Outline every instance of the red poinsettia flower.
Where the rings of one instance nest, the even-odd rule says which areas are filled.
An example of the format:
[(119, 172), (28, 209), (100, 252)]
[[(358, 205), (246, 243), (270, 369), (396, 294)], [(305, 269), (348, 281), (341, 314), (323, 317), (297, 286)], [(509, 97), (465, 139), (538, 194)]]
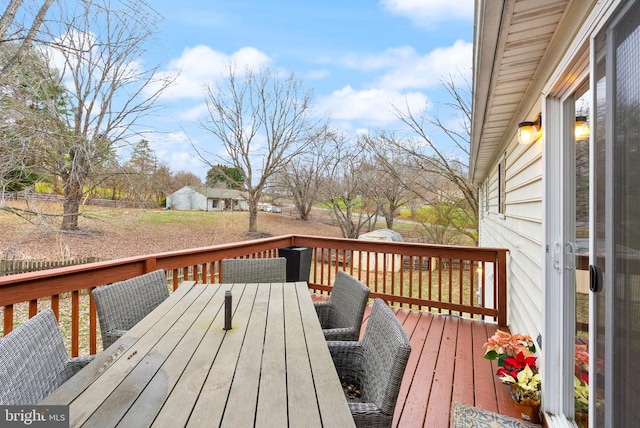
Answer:
[(576, 377), (583, 383), (587, 385), (589, 384), (589, 373), (585, 371), (576, 371)]
[(517, 369), (523, 369), (528, 365), (533, 368), (537, 366), (535, 365), (537, 357), (533, 356), (525, 357), (524, 352), (520, 352), (514, 357), (509, 357), (505, 358), (505, 363), (510, 365)]
[(537, 357), (533, 356), (525, 356), (524, 352), (520, 352), (514, 357), (507, 357), (503, 359), (503, 366), (499, 368), (497, 374), (500, 376), (509, 375), (516, 378), (518, 373), (528, 366), (534, 370), (536, 369), (536, 361)]

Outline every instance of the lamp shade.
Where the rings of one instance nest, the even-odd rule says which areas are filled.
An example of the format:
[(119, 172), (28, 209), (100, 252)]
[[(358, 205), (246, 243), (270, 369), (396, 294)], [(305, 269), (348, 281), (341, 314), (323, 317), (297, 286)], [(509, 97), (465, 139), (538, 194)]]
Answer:
[(587, 120), (586, 116), (577, 116), (575, 123), (575, 140), (578, 141), (584, 140), (589, 138), (590, 134), (590, 127)]
[(540, 138), (541, 134), (542, 116), (540, 112), (534, 122), (528, 121), (518, 123), (518, 132), (517, 134), (519, 144), (530, 144), (534, 142)]
[(534, 142), (538, 134), (538, 130), (534, 122), (520, 122), (518, 125), (518, 142), (521, 144), (530, 144)]

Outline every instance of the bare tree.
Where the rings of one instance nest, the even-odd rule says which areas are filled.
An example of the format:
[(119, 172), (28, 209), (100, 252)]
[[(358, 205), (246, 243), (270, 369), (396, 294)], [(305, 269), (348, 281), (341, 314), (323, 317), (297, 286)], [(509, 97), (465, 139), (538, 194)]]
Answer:
[(414, 180), (414, 172), (407, 167), (406, 154), (395, 149), (395, 145), (390, 142), (397, 142), (395, 136), (391, 133), (382, 131), (373, 135), (363, 135), (359, 137), (360, 143), (370, 154), (371, 167), (377, 179), (371, 189), (371, 196), (377, 205), (379, 211), (384, 217), (388, 229), (393, 229), (394, 221), (401, 208), (408, 204), (410, 199), (415, 198), (411, 190), (411, 184)]
[[(468, 80), (463, 87), (456, 84), (453, 77), (442, 81), (442, 85), (452, 99), (446, 105), (457, 119), (457, 123), (451, 124), (443, 120), (438, 114), (430, 116), (426, 107), (419, 112), (412, 111), (407, 105), (404, 110), (394, 107), (396, 115), (408, 128), (413, 137), (404, 139), (388, 138), (385, 143), (390, 147), (402, 153), (411, 162), (404, 166), (424, 179), (412, 181), (411, 188), (415, 194), (425, 199), (429, 205), (433, 205), (437, 208), (439, 224), (432, 225), (440, 230), (435, 233), (440, 234), (443, 228), (453, 228), (456, 232), (469, 238), (477, 245), (478, 233), (478, 190), (468, 177), (468, 162), (470, 151), (471, 102), (471, 89)], [(429, 133), (433, 126), (448, 138), (448, 143), (434, 140)], [(392, 174), (395, 169), (390, 166), (389, 170)]]
[(108, 0), (87, 0), (82, 2), (69, 2), (59, 8), (62, 16), (48, 30), (52, 40), (49, 44), (52, 60), (56, 61), (60, 73), (59, 86), (66, 90), (61, 97), (64, 101), (64, 107), (59, 109), (59, 116), (65, 124), (63, 132), (48, 138), (43, 148), (46, 154), (45, 167), (49, 173), (62, 181), (64, 196), (62, 230), (73, 230), (78, 228), (78, 217), (85, 184), (90, 177), (95, 166), (106, 161), (113, 150), (128, 144), (137, 133), (137, 125), (158, 106), (156, 102), (162, 91), (173, 82), (157, 78), (158, 66), (144, 68), (142, 56), (159, 18), (145, 3), (125, 0), (115, 3)]
[(342, 236), (346, 238), (357, 238), (364, 231), (370, 231), (375, 217), (377, 213), (375, 204), (370, 204), (372, 187), (376, 185), (376, 179), (369, 164), (365, 161), (366, 153), (364, 147), (358, 144), (351, 144), (343, 135), (339, 135), (333, 140), (333, 144), (325, 159), (327, 168), (327, 175), (319, 195), (320, 199), (331, 211), (341, 230)]
[(196, 186), (194, 187), (202, 186), (202, 180), (195, 174), (189, 171), (181, 170), (173, 174), (173, 181), (170, 187), (165, 190), (167, 194), (172, 193), (182, 187), (187, 186)]
[[(57, 118), (56, 98), (55, 94), (60, 92), (60, 88), (50, 78), (47, 61), (36, 49), (30, 49), (18, 64), (0, 76), (0, 186), (3, 190), (21, 190), (31, 187), (34, 181), (41, 177), (42, 152), (38, 143), (51, 133), (56, 134), (61, 127), (61, 123)], [(13, 56), (19, 46), (12, 43), (0, 43), (0, 56), (4, 57)]]
[(318, 136), (318, 139), (309, 146), (306, 151), (290, 161), (281, 172), (277, 175), (275, 180), (278, 187), (284, 190), (292, 199), (300, 220), (308, 221), (313, 205), (318, 201), (320, 192), (326, 179), (327, 159), (326, 147), (329, 141), (336, 138), (336, 132), (327, 132)]
[[(207, 84), (205, 88), (208, 117), (202, 124), (203, 128), (211, 133), (223, 144), (227, 157), (218, 156), (196, 149), (202, 161), (211, 167), (218, 163), (227, 164), (241, 171), (244, 178), (243, 186), (248, 195), (249, 215), (249, 233), (258, 232), (257, 221), (258, 203), (270, 179), (279, 172), (294, 158), (304, 151), (325, 127), (324, 120), (315, 118), (312, 113), (312, 92), (303, 88), (302, 82), (292, 74), (282, 77), (268, 67), (259, 71), (247, 70), (240, 76), (231, 65), (222, 84), (213, 85)], [(216, 159), (211, 161), (210, 155)]]
[(0, 18), (0, 43), (10, 43), (15, 45), (16, 49), (12, 51), (11, 55), (2, 55), (0, 58), (0, 76), (7, 74), (20, 62), (31, 48), (36, 37), (45, 19), (46, 15), (54, 0), (44, 0), (36, 12), (30, 24), (18, 18), (19, 12), (22, 8), (22, 16), (31, 17), (32, 14), (30, 9), (31, 3), (27, 7), (23, 7), (24, 0), (10, 0), (3, 14)]
[(147, 205), (151, 204), (155, 205), (159, 204), (165, 194), (167, 189), (171, 187), (173, 180), (169, 167), (158, 160), (155, 152), (146, 139), (142, 139), (134, 145), (129, 159), (122, 169), (123, 175), (126, 180), (127, 186), (127, 190), (126, 194), (128, 198), (143, 205)]

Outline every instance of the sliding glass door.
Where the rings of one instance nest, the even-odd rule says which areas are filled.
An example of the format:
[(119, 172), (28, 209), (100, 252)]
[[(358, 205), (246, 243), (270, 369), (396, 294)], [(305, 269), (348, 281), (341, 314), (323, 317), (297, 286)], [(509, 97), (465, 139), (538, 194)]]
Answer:
[(593, 426), (614, 428), (640, 426), (640, 365), (638, 359), (640, 350), (640, 1), (627, 1), (594, 40), (595, 73), (594, 78), (594, 103), (593, 190), (594, 204), (590, 286), (593, 290), (591, 316), (591, 410)]

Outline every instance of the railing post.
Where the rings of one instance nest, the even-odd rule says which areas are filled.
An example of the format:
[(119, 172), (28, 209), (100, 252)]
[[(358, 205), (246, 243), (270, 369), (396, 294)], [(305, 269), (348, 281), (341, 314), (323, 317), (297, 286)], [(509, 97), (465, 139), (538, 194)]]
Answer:
[(498, 314), (498, 325), (501, 327), (507, 327), (507, 290), (506, 267), (506, 250), (498, 250), (496, 260), (497, 258), (497, 272), (498, 294), (498, 300), (497, 304)]
[(155, 258), (149, 258), (145, 259), (145, 273), (153, 272), (153, 271), (157, 270), (157, 259)]

